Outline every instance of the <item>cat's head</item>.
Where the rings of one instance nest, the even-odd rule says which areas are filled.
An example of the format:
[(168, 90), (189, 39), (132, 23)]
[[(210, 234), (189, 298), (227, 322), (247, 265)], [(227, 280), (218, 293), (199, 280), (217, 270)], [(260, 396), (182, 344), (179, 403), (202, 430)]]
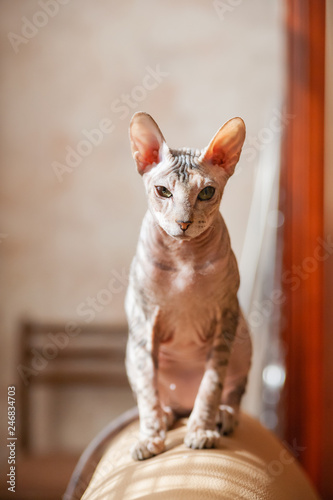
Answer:
[(217, 214), (225, 185), (228, 179), (233, 173), (239, 158), (245, 137), (245, 124), (241, 118), (234, 118), (225, 123), (219, 130), (204, 150), (195, 150), (186, 148), (175, 150), (169, 148), (158, 126), (151, 116), (142, 112), (134, 113), (130, 126), (130, 138), (133, 157), (136, 163), (138, 172), (142, 175), (146, 190), (149, 208), (155, 219), (161, 228), (172, 237), (187, 240), (198, 236), (211, 227)]

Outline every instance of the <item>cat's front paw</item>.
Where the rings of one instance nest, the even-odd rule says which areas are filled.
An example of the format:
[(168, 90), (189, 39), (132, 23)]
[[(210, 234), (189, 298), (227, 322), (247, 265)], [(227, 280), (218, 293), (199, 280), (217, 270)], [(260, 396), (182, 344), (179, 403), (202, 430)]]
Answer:
[(143, 460), (159, 454), (163, 452), (165, 448), (165, 444), (164, 440), (160, 437), (152, 437), (150, 438), (142, 439), (137, 442), (131, 449), (131, 455), (134, 460)]
[(230, 406), (226, 405), (220, 405), (218, 412), (217, 424), (219, 431), (221, 435), (230, 435), (234, 430), (238, 423), (238, 413), (235, 409)]
[(220, 439), (220, 436), (218, 432), (214, 430), (198, 429), (194, 431), (188, 431), (185, 437), (184, 442), (187, 447), (194, 449), (204, 449), (217, 447)]

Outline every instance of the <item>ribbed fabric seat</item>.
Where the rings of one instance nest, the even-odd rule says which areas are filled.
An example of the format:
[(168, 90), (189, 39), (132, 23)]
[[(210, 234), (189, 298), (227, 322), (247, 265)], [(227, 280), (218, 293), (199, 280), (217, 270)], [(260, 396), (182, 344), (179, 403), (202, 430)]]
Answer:
[(131, 422), (113, 438), (98, 465), (88, 487), (82, 497), (83, 500), (149, 500), (153, 499), (178, 500), (208, 500), (221, 499), (236, 500), (240, 499), (253, 500), (318, 500), (318, 497), (296, 460), (284, 446), (267, 430), (260, 423), (243, 413), (239, 426), (231, 437), (221, 437), (220, 449), (204, 450), (190, 450), (183, 444), (186, 420), (179, 421), (173, 430), (169, 431), (166, 446), (166, 450), (163, 454), (141, 462), (133, 461), (128, 450), (136, 440), (138, 435), (138, 421)]

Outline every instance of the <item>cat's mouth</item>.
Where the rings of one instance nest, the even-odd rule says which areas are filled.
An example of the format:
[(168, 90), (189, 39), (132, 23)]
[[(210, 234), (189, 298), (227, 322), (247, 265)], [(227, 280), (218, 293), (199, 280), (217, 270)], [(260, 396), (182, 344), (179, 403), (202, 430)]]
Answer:
[(172, 235), (172, 237), (179, 240), (183, 240), (187, 241), (193, 238), (187, 234), (185, 233), (181, 233), (183, 234)]

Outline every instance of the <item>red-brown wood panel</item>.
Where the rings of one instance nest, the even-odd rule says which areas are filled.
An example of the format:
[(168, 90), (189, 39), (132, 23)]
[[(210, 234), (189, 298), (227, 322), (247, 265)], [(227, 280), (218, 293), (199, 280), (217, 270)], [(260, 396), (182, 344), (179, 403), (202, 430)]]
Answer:
[(286, 364), (287, 374), (284, 399), (286, 440), (303, 448), (297, 456), (319, 489), (322, 464), (323, 384), (322, 366), (323, 362), (323, 260), (326, 251), (322, 243), (323, 235), (323, 183), (324, 161), (324, 90), (325, 34), (325, 0), (286, 0), (287, 72), (287, 89), (286, 104), (287, 112), (293, 115), (285, 129), (282, 159), (281, 182), (281, 207), (285, 214), (283, 241), (284, 248), (282, 282), (286, 300), (285, 304), (282, 336), (286, 346)]

